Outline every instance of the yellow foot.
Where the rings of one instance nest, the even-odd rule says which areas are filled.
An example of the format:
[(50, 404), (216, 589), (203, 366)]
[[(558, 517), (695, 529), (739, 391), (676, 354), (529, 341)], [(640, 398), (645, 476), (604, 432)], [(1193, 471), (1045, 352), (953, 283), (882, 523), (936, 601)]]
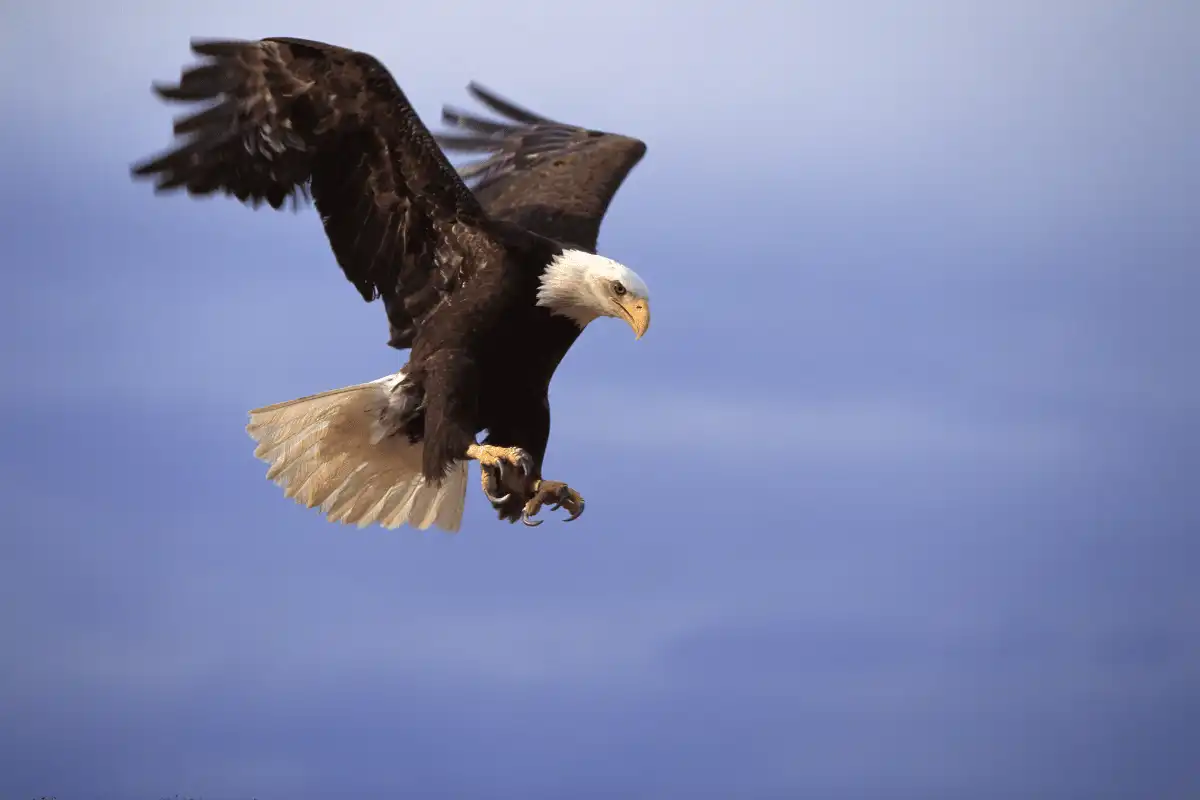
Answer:
[(525, 525), (533, 527), (541, 524), (542, 520), (532, 520), (539, 512), (544, 504), (552, 502), (552, 511), (562, 507), (571, 513), (564, 521), (568, 522), (576, 519), (584, 512), (585, 502), (581, 495), (562, 482), (541, 480), (535, 484), (533, 497), (526, 503), (522, 517), (522, 521)]
[(477, 460), (481, 466), (481, 478), (483, 491), (493, 505), (498, 506), (508, 500), (511, 492), (499, 497), (495, 492), (505, 486), (508, 482), (507, 469), (515, 469), (520, 478), (521, 483), (527, 482), (533, 473), (533, 460), (523, 449), (515, 447), (509, 448), (487, 445), (471, 444), (466, 451), (467, 458)]

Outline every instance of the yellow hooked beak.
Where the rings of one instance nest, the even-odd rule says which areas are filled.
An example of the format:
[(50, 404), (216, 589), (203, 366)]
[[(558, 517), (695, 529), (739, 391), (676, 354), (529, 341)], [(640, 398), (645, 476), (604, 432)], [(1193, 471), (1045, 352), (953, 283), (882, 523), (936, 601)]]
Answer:
[(635, 298), (625, 294), (618, 302), (628, 322), (635, 334), (635, 339), (640, 339), (647, 331), (650, 325), (650, 312), (648, 300), (641, 298)]

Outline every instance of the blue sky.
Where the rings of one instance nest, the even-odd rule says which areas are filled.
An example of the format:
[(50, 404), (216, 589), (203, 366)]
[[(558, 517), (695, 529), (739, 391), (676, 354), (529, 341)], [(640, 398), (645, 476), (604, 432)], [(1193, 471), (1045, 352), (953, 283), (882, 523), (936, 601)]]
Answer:
[[(1197, 587), (1200, 380), (1195, 373), (1200, 115), (1195, 110), (1197, 8), (1188, 3), (1034, 2), (655, 3), (393, 3), (290, 1), (180, 8), (141, 1), (90, 11), (54, 2), (4, 10), (0, 83), (8, 123), (0, 128), (0, 237), (6, 264), (2, 305), (0, 499), (8, 513), (0, 562), (0, 796), (79, 798), (451, 798), (1180, 798), (1200, 792), (1200, 591)], [(428, 123), (474, 79), (550, 116), (645, 138), (650, 152), (617, 197), (601, 236), (602, 251), (637, 268), (654, 292), (654, 329), (638, 343), (618, 324), (592, 326), (555, 377), (548, 470), (587, 496), (582, 520), (530, 529), (497, 523), (473, 486), (460, 535), (336, 527), (281, 498), (243, 430), (247, 408), (384, 375), (400, 366), (379, 307), (364, 305), (333, 264), (315, 214), (254, 213), (231, 202), (160, 198), (128, 179), (128, 164), (166, 144), (172, 111), (150, 97), (149, 82), (177, 75), (192, 36), (310, 36), (371, 51), (390, 67)]]

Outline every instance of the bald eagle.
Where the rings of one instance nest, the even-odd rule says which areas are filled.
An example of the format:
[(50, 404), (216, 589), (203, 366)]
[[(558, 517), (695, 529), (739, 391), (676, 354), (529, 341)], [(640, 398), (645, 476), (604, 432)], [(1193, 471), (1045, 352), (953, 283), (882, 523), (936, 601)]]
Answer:
[[(433, 137), (386, 68), (371, 55), (320, 42), (291, 38), (192, 41), (199, 62), (183, 70), (178, 84), (153, 86), (163, 100), (207, 103), (174, 121), (172, 147), (132, 167), (134, 179), (153, 179), (156, 193), (183, 190), (193, 196), (229, 194), (251, 207), (315, 204), (337, 263), (365, 301), (382, 300), (393, 348), (410, 350), (408, 361), (396, 375), (252, 410), (247, 428), (272, 480), (306, 508), (319, 507), (329, 521), (368, 526), (460, 529), (469, 460), (480, 463), (482, 489), (502, 520), (541, 524), (533, 518), (545, 504), (564, 508), (574, 520), (584, 511), (584, 499), (564, 482), (542, 479), (542, 465), (550, 433), (548, 386), (556, 368), (585, 326), (603, 316), (625, 321), (640, 340), (650, 325), (649, 290), (629, 267), (595, 253), (599, 227), (610, 200), (647, 148), (637, 139), (564, 124), (528, 112), (471, 83), (472, 94), (506, 121), (494, 121), (446, 108), (443, 119), (456, 131)], [(485, 158), (457, 173), (442, 150), (481, 153)]]

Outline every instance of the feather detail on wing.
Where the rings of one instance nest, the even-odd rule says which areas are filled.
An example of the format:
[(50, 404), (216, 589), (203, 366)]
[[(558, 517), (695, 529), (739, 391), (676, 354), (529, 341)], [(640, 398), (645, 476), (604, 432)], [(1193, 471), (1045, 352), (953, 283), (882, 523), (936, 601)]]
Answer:
[(159, 191), (183, 190), (193, 195), (227, 194), (255, 207), (265, 202), (276, 209), (311, 194), (340, 267), (366, 301), (383, 296), (394, 329), (411, 330), (449, 292), (469, 281), (473, 269), (498, 253), (479, 203), (442, 152), (387, 69), (370, 55), (318, 42), (288, 38), (270, 38), (257, 41), (194, 41), (191, 48), (203, 60), (183, 71), (178, 84), (154, 88), (167, 101), (211, 103), (174, 121), (175, 147), (132, 168), (136, 177), (154, 179)]
[(460, 167), (460, 175), (472, 184), (475, 192), (489, 216), (517, 223), (539, 234), (582, 249), (595, 250), (602, 218), (621, 184), (646, 153), (646, 145), (638, 139), (557, 122), (516, 105), (471, 82), (467, 91), (506, 121), (489, 120), (448, 106), (443, 109), (443, 121), (457, 131), (434, 136), (445, 151), (486, 155), (480, 160)]

